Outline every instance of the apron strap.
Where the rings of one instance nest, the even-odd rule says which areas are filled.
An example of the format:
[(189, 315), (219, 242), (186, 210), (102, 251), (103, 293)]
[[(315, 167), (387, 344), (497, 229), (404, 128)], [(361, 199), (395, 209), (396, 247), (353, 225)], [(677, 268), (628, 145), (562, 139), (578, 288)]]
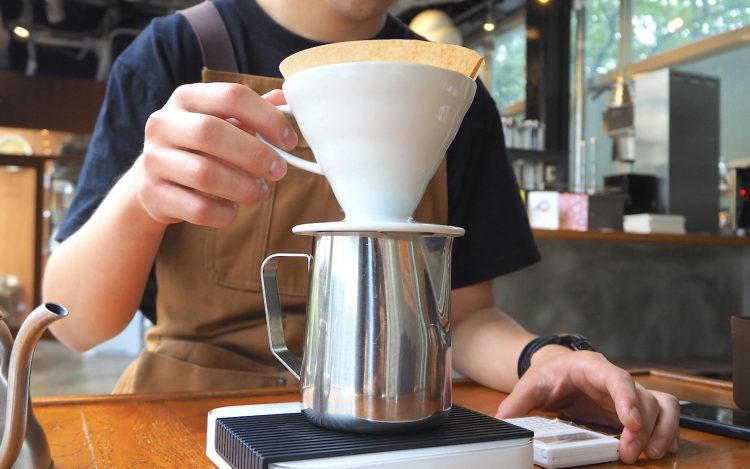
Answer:
[(239, 72), (231, 40), (225, 24), (213, 2), (207, 0), (196, 5), (179, 11), (188, 21), (195, 33), (199, 43), (204, 66), (209, 69), (233, 72)]

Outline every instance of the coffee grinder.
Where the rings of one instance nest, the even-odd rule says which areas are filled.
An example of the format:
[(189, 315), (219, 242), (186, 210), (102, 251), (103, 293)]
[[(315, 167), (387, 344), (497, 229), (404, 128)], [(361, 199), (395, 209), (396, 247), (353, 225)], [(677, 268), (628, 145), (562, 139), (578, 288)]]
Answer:
[[(463, 228), (416, 222), (412, 216), (473, 99), (477, 87), (473, 77), (447, 68), (419, 63), (387, 61), (347, 61), (313, 66), (286, 76), (283, 88), (289, 106), (279, 108), (294, 116), (317, 161), (309, 162), (274, 148), (290, 165), (325, 176), (345, 214), (344, 220), (294, 226), (293, 233), (315, 237), (314, 254), (280, 253), (269, 256), (262, 264), (262, 280), (270, 342), (273, 353), (285, 367), (301, 381), (300, 401), (264, 407), (250, 406), (216, 409), (209, 414), (207, 454), (220, 467), (375, 467), (433, 468), (466, 465), (485, 468), (502, 460), (504, 467), (531, 467), (532, 461), (531, 432), (451, 404), (450, 257), (453, 238), (463, 235)], [(294, 356), (285, 344), (277, 281), (279, 264), (292, 257), (306, 258), (310, 279), (303, 357)], [(315, 48), (299, 53), (303, 56), (317, 52)]]
[(635, 154), (636, 142), (634, 119), (634, 108), (628, 85), (621, 75), (617, 80), (607, 108), (603, 114), (603, 124), (604, 130), (612, 140), (612, 158), (616, 163), (616, 175), (604, 176), (605, 192), (622, 194), (626, 195), (624, 214), (651, 213), (657, 213), (658, 181), (655, 175), (633, 173), (636, 156)]

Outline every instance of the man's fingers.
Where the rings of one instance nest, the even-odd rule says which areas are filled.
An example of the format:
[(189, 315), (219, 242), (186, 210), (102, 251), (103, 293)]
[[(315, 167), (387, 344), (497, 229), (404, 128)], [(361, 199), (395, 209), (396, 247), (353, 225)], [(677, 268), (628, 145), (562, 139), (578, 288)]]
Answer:
[(638, 458), (643, 448), (641, 440), (632, 432), (627, 429), (624, 429), (620, 437), (619, 450), (619, 456), (622, 461), (628, 464), (634, 463)]
[(157, 151), (145, 152), (143, 158), (145, 166), (149, 174), (167, 181), (208, 194), (235, 202), (248, 204), (258, 202), (267, 198), (269, 190), (264, 180), (235, 167), (229, 166), (214, 158), (173, 148), (161, 148)]
[(163, 182), (157, 184), (147, 183), (142, 185), (138, 195), (145, 210), (154, 220), (164, 223), (172, 223), (183, 220), (197, 225), (208, 226), (219, 228), (227, 226), (235, 220), (237, 213), (237, 205), (224, 199), (210, 197), (205, 194), (174, 184)]
[(583, 380), (575, 385), (585, 392), (594, 399), (596, 395), (595, 389), (606, 389), (612, 400), (618, 418), (624, 426), (620, 444), (620, 455), (623, 462), (634, 463), (643, 451), (650, 458), (662, 458), (667, 451), (676, 450), (678, 438), (679, 404), (673, 396), (664, 393), (650, 392), (634, 381), (630, 375), (624, 370), (611, 366), (603, 374), (600, 367), (583, 365), (582, 369), (586, 370), (585, 378), (578, 377), (573, 373), (574, 381)]
[(270, 91), (262, 96), (267, 101), (275, 106), (279, 105), (286, 104), (286, 100), (282, 90), (278, 89)]
[(680, 411), (679, 406), (679, 402), (674, 396), (654, 391), (651, 392), (658, 402), (658, 415), (648, 443), (646, 447), (646, 454), (651, 458), (662, 458), (666, 452), (676, 452), (679, 440), (678, 424)]
[[(619, 421), (627, 428), (633, 431), (639, 431), (643, 423), (642, 409), (639, 408), (639, 398), (634, 380), (628, 372), (611, 364), (600, 353), (580, 351), (575, 353), (582, 357), (585, 353), (587, 360), (578, 362), (580, 366), (573, 370), (572, 377), (575, 387), (588, 395), (593, 399), (600, 401), (603, 393), (605, 401), (611, 399)], [(602, 367), (603, 363), (607, 367)]]
[(285, 115), (270, 103), (246, 86), (233, 83), (202, 83), (181, 86), (175, 90), (166, 105), (165, 109), (178, 109), (193, 113), (210, 115), (223, 119), (233, 118), (242, 123), (242, 127), (255, 129), (273, 144), (288, 150), (293, 149), (297, 142), (297, 136)]
[(620, 422), (627, 428), (633, 431), (638, 431), (643, 427), (644, 421), (643, 411), (640, 408), (636, 384), (630, 375), (624, 370), (618, 368), (614, 368), (609, 371), (609, 375), (606, 381), (608, 390), (613, 401)]
[(286, 163), (269, 147), (253, 136), (239, 128), (231, 122), (211, 115), (163, 110), (151, 114), (146, 126), (147, 151), (150, 147), (175, 147), (194, 152), (210, 155), (265, 179), (278, 180), (286, 173)]
[[(653, 435), (657, 421), (660, 416), (660, 408), (659, 403), (653, 394), (640, 385), (636, 383), (636, 391), (638, 395), (639, 405), (642, 415), (642, 423), (637, 430), (627, 427), (622, 430), (620, 448), (621, 459), (625, 462), (631, 463), (635, 461), (642, 451), (647, 451)], [(664, 426), (669, 426), (670, 421), (669, 416), (665, 416)], [(670, 442), (664, 442), (665, 447)]]

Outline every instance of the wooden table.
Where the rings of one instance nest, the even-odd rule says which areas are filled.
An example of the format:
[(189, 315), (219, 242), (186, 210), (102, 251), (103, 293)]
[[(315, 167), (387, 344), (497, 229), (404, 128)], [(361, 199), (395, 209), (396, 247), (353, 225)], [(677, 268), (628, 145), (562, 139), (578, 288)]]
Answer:
[[(170, 468), (213, 467), (205, 455), (206, 416), (209, 410), (223, 406), (292, 401), (298, 398), (297, 390), (285, 388), (222, 392), (89, 396), (33, 399), (35, 412), (48, 437), (56, 468), (129, 468), (133, 467)], [(657, 468), (678, 467), (682, 469), (714, 467), (725, 469), (750, 467), (750, 442), (684, 429), (679, 454), (656, 461), (641, 459), (637, 467)], [(637, 375), (637, 379), (647, 387), (673, 393), (682, 399), (733, 407), (731, 383), (648, 370)], [(504, 395), (467, 381), (454, 382), (454, 402), (492, 416)], [(595, 466), (604, 468), (629, 467), (623, 464), (614, 463)]]

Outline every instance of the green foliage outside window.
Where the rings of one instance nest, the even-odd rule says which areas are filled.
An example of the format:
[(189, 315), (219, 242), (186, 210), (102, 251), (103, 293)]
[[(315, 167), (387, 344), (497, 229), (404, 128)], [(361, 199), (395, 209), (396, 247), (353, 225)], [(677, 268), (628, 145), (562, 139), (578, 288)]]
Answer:
[[(633, 28), (632, 61), (637, 61), (703, 39), (740, 28), (750, 23), (750, 0), (632, 0)], [(489, 79), (486, 83), (500, 110), (525, 99), (526, 49), (525, 22), (517, 21), (510, 26), (498, 29), (492, 37), (483, 39), (474, 49), (486, 56), (490, 72)], [(590, 78), (610, 72), (618, 66), (619, 44), (619, 16), (620, 0), (586, 0), (586, 43), (585, 58), (586, 76)], [(574, 25), (570, 33), (575, 34)]]
[[(633, 40), (632, 48), (633, 54), (632, 61), (643, 60), (651, 56), (703, 39), (740, 28), (750, 23), (750, 0), (633, 0), (632, 10)], [(619, 46), (619, 0), (586, 0), (586, 76), (591, 77), (597, 74), (605, 74), (617, 66)]]
[(525, 99), (526, 74), (526, 39), (525, 22), (522, 21), (510, 28), (504, 30), (490, 38), (488, 43), (475, 47), (478, 52), (486, 57), (489, 70), (489, 80), (486, 84), (499, 109), (503, 109), (510, 105)]
[(525, 99), (526, 75), (526, 35), (525, 22), (518, 26), (494, 38), (494, 46), (491, 77), (492, 81), (490, 88), (500, 110), (511, 104)]
[(619, 0), (586, 0), (586, 44), (584, 60), (587, 78), (600, 74), (605, 74), (615, 68), (617, 64), (619, 45)]
[(633, 50), (634, 60), (641, 60), (653, 55), (703, 39), (740, 28), (750, 23), (750, 1), (746, 0), (634, 0), (633, 9)]

